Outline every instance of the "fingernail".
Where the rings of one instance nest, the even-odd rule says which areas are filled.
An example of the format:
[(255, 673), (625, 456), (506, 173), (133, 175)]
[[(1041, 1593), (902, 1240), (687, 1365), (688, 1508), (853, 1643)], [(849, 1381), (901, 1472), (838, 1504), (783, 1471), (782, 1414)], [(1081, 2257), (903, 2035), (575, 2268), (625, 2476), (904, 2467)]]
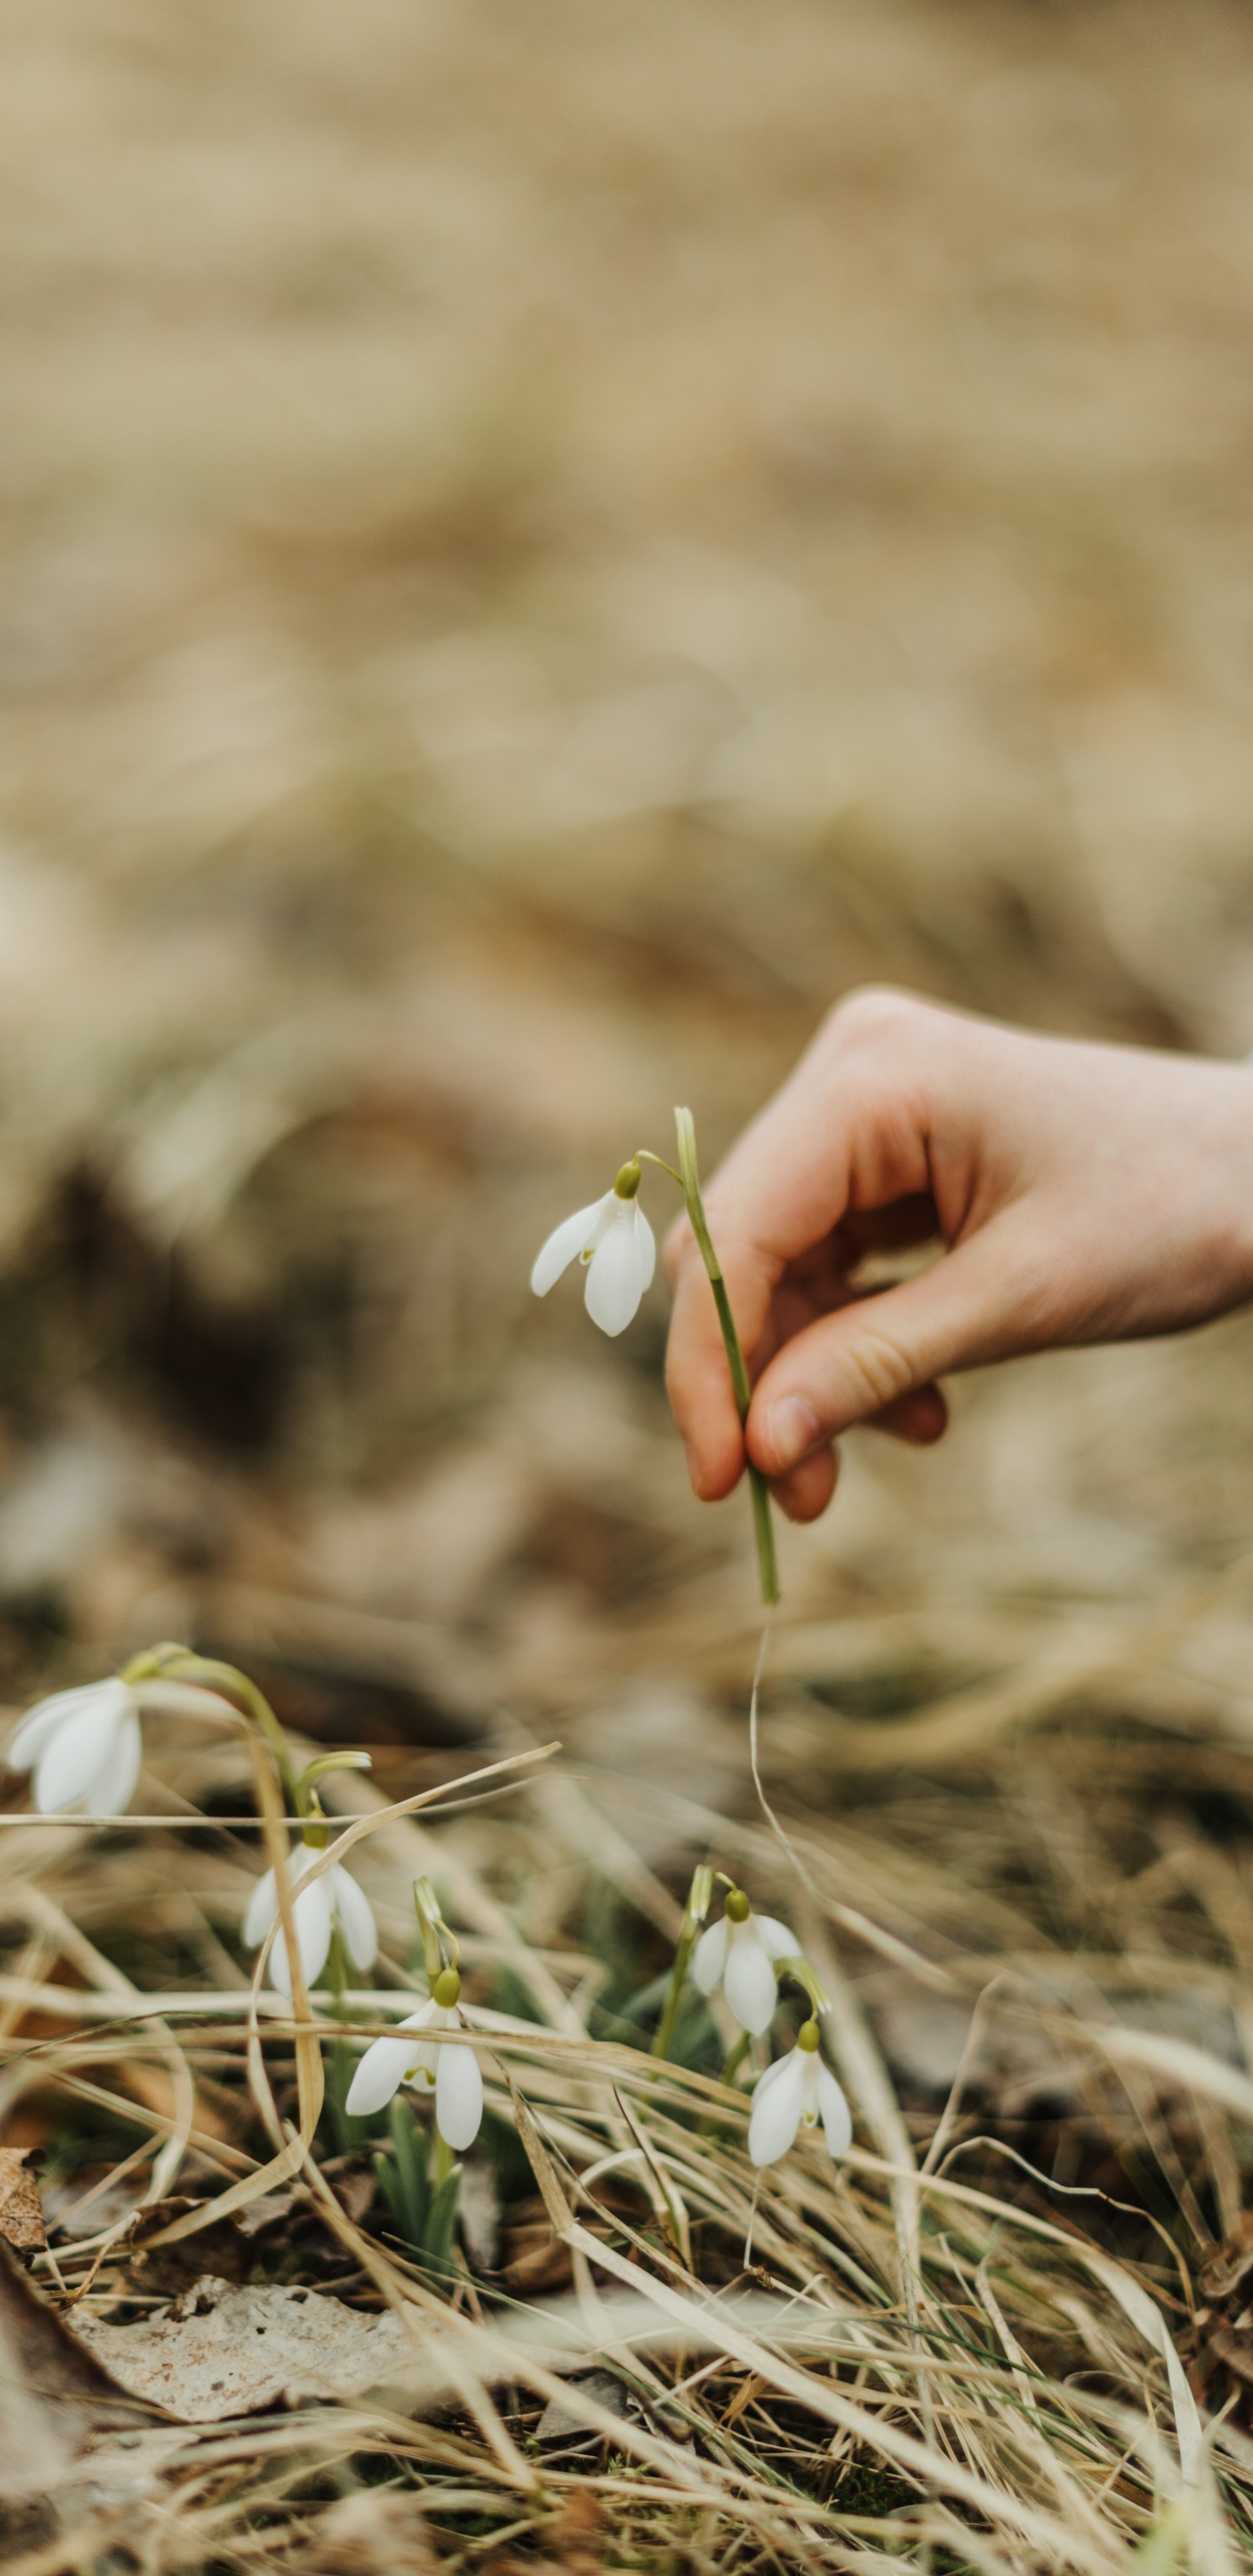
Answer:
[(784, 1472), (797, 1464), (812, 1451), (822, 1437), (822, 1428), (813, 1405), (804, 1396), (790, 1395), (778, 1401), (769, 1409), (764, 1426), (765, 1442), (770, 1452), (774, 1472)]
[(702, 1476), (701, 1462), (697, 1450), (690, 1441), (685, 1440), (684, 1445), (690, 1480), (695, 1492), (699, 1494), (701, 1486)]

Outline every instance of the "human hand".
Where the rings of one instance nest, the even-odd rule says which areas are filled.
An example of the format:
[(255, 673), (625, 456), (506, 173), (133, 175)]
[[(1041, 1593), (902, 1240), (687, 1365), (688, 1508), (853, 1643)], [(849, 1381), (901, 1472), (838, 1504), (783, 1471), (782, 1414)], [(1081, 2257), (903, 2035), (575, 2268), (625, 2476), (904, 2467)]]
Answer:
[[(1034, 1036), (885, 989), (856, 992), (832, 1011), (785, 1085), (741, 1137), (705, 1193), (708, 1217), (754, 1383), (746, 1449), (794, 1520), (818, 1518), (835, 1488), (837, 1435), (864, 1422), (921, 1445), (941, 1437), (948, 1415), (937, 1377), (1030, 1351), (1168, 1332), (1205, 1321), (1253, 1297), (1253, 1068), (1168, 1054)], [(675, 1292), (666, 1379), (697, 1495), (714, 1501), (732, 1490), (746, 1457), (708, 1280), (685, 1217), (667, 1238), (666, 1263)], [(867, 1254), (936, 1241), (944, 1251), (932, 1267), (881, 1292), (858, 1291), (855, 1272)]]

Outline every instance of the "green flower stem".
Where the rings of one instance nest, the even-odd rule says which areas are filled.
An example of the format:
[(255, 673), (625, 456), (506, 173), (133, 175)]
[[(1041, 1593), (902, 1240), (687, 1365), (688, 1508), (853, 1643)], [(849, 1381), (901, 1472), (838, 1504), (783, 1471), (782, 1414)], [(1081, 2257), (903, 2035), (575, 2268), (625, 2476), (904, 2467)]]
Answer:
[(812, 2015), (821, 2015), (830, 2011), (830, 1998), (818, 1977), (800, 1953), (778, 1957), (774, 1963), (777, 1977), (787, 1976), (802, 1987), (809, 2001)]
[(348, 1985), (348, 1960), (342, 1937), (337, 1925), (333, 1925), (331, 1940), (323, 1979), (331, 1994), (333, 2015), (342, 2018), (345, 2012), (344, 1998)]
[(323, 1813), (317, 1794), (317, 1782), (335, 1773), (369, 1771), (372, 1766), (370, 1754), (362, 1749), (325, 1752), (313, 1758), (295, 1781), (296, 1813), (318, 1819)]
[(438, 2190), (448, 2181), (454, 2170), (454, 2151), (448, 2145), (438, 2127), (437, 2120), (433, 2120), (431, 2130), (433, 2172), (433, 2187)]
[(671, 2047), (680, 2003), (693, 1948), (707, 1916), (713, 1892), (714, 1876), (709, 1864), (699, 1864), (693, 1874), (662, 2015), (649, 2052), (660, 2059), (667, 2058)]
[(698, 1927), (686, 1917), (676, 1951), (663, 2011), (651, 2044), (650, 2053), (660, 2059), (668, 2059), (688, 1968)]
[[(699, 1183), (694, 1124), (690, 1110), (678, 1107), (675, 1112), (681, 1178), (688, 1215), (711, 1285), (725, 1347), (734, 1397), (741, 1424), (746, 1424), (751, 1401), (751, 1386), (721, 1267), (710, 1234)], [(747, 1462), (763, 1603), (771, 1607), (781, 1598), (768, 1483), (751, 1461)]]
[(119, 1676), (126, 1681), (166, 1678), (201, 1684), (241, 1703), (255, 1722), (273, 1755), (290, 1812), (298, 1812), (295, 1769), (286, 1735), (268, 1701), (248, 1676), (229, 1664), (200, 1656), (182, 1644), (165, 1643), (135, 1657)]
[[(734, 2086), (751, 2047), (751, 2035), (742, 2030), (728, 2054), (721, 2072), (720, 2082), (727, 2087)], [(698, 2123), (697, 2134), (700, 2138), (708, 2140), (725, 2134), (725, 2126), (716, 2113), (708, 2113)]]

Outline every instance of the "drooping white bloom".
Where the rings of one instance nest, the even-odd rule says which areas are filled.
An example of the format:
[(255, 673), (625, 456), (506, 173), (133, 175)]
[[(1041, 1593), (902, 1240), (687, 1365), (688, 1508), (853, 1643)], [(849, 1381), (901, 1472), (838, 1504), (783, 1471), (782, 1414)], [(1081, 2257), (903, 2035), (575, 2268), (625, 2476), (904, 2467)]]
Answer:
[[(348, 2116), (367, 2116), (385, 2107), (404, 2081), (435, 2094), (435, 2121), (447, 2145), (459, 2152), (469, 2147), (477, 2135), (483, 2115), (483, 2080), (474, 2051), (467, 2047), (440, 2045), (439, 2034), (448, 2028), (465, 2027), (457, 2002), (461, 1982), (455, 1970), (444, 1970), (436, 1980), (430, 2000), (397, 2026), (397, 2032), (373, 2042), (358, 2064), (344, 2105)], [(418, 2031), (429, 2035), (415, 2040)]]
[(530, 1284), (535, 1294), (544, 1297), (576, 1257), (588, 1265), (584, 1303), (591, 1318), (608, 1336), (616, 1336), (631, 1322), (654, 1275), (656, 1250), (653, 1232), (638, 1202), (639, 1163), (624, 1164), (612, 1188), (601, 1199), (566, 1219), (547, 1239), (533, 1265)]
[(33, 1801), (41, 1813), (63, 1813), (82, 1804), (93, 1817), (120, 1814), (129, 1806), (141, 1769), (142, 1747), (137, 1697), (126, 1682), (115, 1676), (95, 1683), (55, 1693), (34, 1704), (20, 1723), (7, 1748), (4, 1760), (12, 1771), (34, 1770)]
[(754, 1913), (741, 1890), (733, 1889), (728, 1893), (724, 1917), (701, 1935), (691, 1958), (691, 1977), (701, 1992), (709, 1996), (722, 1981), (727, 2003), (741, 2027), (756, 2036), (766, 2032), (778, 1999), (774, 1961), (799, 1954), (795, 1936), (777, 1919)]
[(828, 2148), (833, 2158), (845, 2154), (852, 2140), (852, 2125), (849, 2107), (841, 2086), (820, 2059), (818, 2025), (812, 2019), (802, 2026), (795, 2049), (772, 2064), (760, 2078), (753, 2096), (748, 2135), (749, 2154), (754, 2165), (761, 2169), (787, 2154), (801, 2126), (813, 2128), (821, 2117)]
[[(293, 1888), (293, 1917), (306, 1985), (314, 1985), (326, 1961), (333, 1929), (339, 1928), (352, 1965), (363, 1971), (373, 1966), (378, 1947), (377, 1929), (369, 1900), (344, 1865), (336, 1863), (309, 1886), (301, 1888), (297, 1884), (320, 1855), (303, 1843), (292, 1852), (289, 1865)], [(271, 1868), (256, 1882), (245, 1917), (242, 1936), (246, 1947), (258, 1947), (280, 1916), (275, 1870)], [(274, 1986), (289, 1997), (293, 1988), (284, 1935), (280, 1925), (270, 1953), (269, 1967)]]

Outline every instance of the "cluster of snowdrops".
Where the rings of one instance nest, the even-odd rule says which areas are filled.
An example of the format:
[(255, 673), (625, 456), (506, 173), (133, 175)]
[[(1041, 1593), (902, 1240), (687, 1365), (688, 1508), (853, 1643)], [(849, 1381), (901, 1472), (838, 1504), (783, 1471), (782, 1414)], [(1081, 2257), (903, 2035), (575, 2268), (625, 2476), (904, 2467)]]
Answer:
[[(296, 1941), (303, 1989), (314, 1989), (329, 1969), (333, 1994), (347, 1965), (364, 1974), (375, 1962), (379, 1940), (369, 1898), (343, 1863), (313, 1867), (327, 1852), (331, 1830), (317, 1786), (329, 1770), (369, 1767), (365, 1752), (326, 1753), (299, 1769), (276, 1715), (248, 1677), (180, 1646), (147, 1650), (110, 1678), (45, 1697), (22, 1718), (6, 1750), (10, 1769), (33, 1772), (34, 1805), (44, 1814), (121, 1817), (141, 1776), (141, 1700), (146, 1684), (175, 1683), (240, 1707), (273, 1770), (293, 1837), (283, 1892), (273, 1865), (257, 1879), (241, 1932), (280, 1994), (293, 1995), (287, 1928)], [(797, 1983), (811, 2007), (791, 2047), (755, 2077), (748, 2132), (749, 2157), (761, 2169), (787, 2154), (802, 2129), (820, 2129), (833, 2157), (850, 2145), (851, 2121), (843, 2090), (822, 2060), (819, 2021), (828, 2001), (789, 1929), (776, 1918), (755, 1912), (743, 1889), (704, 1864), (695, 1872), (652, 2053), (668, 2055), (686, 1979), (708, 1998), (720, 1988), (741, 2035), (726, 2061), (725, 2080), (737, 2078), (754, 2040), (761, 2042), (774, 2019), (781, 1977)], [(610, 1191), (557, 1226), (535, 1259), (531, 1287), (544, 1296), (575, 1260), (586, 1269), (586, 1309), (603, 1331), (615, 1336), (631, 1322), (655, 1271), (655, 1238), (638, 1200), (644, 1160), (676, 1180), (710, 1281), (737, 1404), (747, 1412), (748, 1376), (701, 1198), (692, 1116), (677, 1110), (678, 1168), (643, 1151), (621, 1166)], [(426, 1880), (414, 1888), (429, 1993), (420, 2007), (365, 2046), (343, 2104), (348, 2117), (376, 2115), (407, 2085), (433, 2099), (434, 2127), (443, 2152), (463, 2153), (476, 2138), (483, 2115), (483, 2088), (470, 2013), (461, 2000), (458, 1945)], [(761, 1590), (767, 1605), (779, 1597), (768, 1494), (750, 1469)], [(724, 1890), (721, 1915), (709, 1921), (718, 1883)]]
[[(344, 1962), (363, 1975), (374, 1966), (379, 1940), (369, 1897), (347, 1866), (333, 1861), (311, 1880), (307, 1873), (327, 1847), (331, 1828), (318, 1796), (318, 1781), (334, 1768), (365, 1768), (368, 1756), (352, 1752), (326, 1754), (297, 1771), (276, 1719), (246, 1677), (179, 1647), (160, 1647), (137, 1657), (117, 1675), (43, 1698), (21, 1720), (6, 1750), (10, 1770), (33, 1773), (33, 1804), (44, 1815), (121, 1818), (134, 1794), (141, 1768), (141, 1711), (145, 1684), (173, 1681), (205, 1691), (207, 1708), (238, 1695), (251, 1717), (263, 1710), (266, 1745), (276, 1767), (296, 1839), (288, 1863), (288, 1914), (306, 1990), (316, 1989), (328, 1970)], [(818, 2019), (827, 1998), (784, 1923), (754, 1910), (746, 1893), (726, 1878), (721, 1915), (710, 1921), (718, 1877), (704, 1864), (695, 1873), (657, 2036), (664, 2042), (673, 2029), (686, 1978), (707, 1998), (720, 1989), (742, 2036), (728, 2061), (728, 2075), (736, 2074), (751, 2039), (764, 2037), (774, 2019), (780, 1978), (795, 1980), (812, 2006), (793, 2046), (756, 2077), (747, 2140), (753, 2164), (764, 2168), (787, 2153), (801, 2129), (820, 2126), (833, 2156), (850, 2143), (851, 2123), (845, 2095), (821, 2057)], [(421, 2006), (364, 2047), (343, 2106), (349, 2117), (375, 2115), (406, 2085), (433, 2099), (435, 2126), (447, 2149), (463, 2153), (477, 2136), (483, 2113), (483, 2079), (473, 2046), (443, 2043), (450, 2032), (473, 2033), (473, 2013), (462, 2002), (456, 1943), (428, 1881), (418, 1881), (414, 1893), (430, 1991)], [(290, 1999), (293, 1982), (275, 1867), (257, 1878), (241, 1927), (245, 1947), (261, 1949), (273, 1988)]]

